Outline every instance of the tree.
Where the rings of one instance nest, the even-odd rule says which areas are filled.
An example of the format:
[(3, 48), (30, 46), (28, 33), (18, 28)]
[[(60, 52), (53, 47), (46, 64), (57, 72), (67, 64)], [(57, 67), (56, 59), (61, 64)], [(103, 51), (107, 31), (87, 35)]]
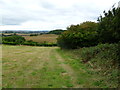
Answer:
[(58, 44), (61, 48), (74, 49), (81, 47), (84, 47), (93, 46), (97, 44), (97, 28), (98, 24), (94, 22), (86, 21), (88, 22), (84, 22), (80, 24), (74, 25), (69, 26), (71, 27), (67, 27), (67, 31), (66, 31), (62, 34), (59, 36), (57, 40)]
[(53, 30), (48, 33), (49, 34), (55, 34), (59, 35), (63, 33), (65, 30), (59, 29), (55, 30)]
[(98, 27), (98, 32), (97, 30), (99, 37), (99, 42), (106, 43), (112, 43), (119, 42), (120, 40), (120, 8), (117, 8), (113, 7), (112, 10), (107, 11), (109, 12), (104, 11), (103, 14), (104, 12), (104, 16), (100, 16), (98, 19), (99, 24)]

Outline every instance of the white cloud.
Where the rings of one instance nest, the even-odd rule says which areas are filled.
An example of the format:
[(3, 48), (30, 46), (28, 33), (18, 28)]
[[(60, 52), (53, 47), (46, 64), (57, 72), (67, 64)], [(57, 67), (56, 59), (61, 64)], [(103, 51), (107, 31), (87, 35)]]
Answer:
[(3, 30), (50, 30), (57, 29), (59, 28), (64, 29), (68, 26), (72, 24), (76, 24), (80, 23), (84, 21), (96, 21), (98, 16), (105, 10), (109, 10), (111, 8), (113, 4), (118, 2), (120, 0), (88, 0), (90, 1), (86, 0), (1, 0), (0, 3), (0, 16), (2, 19), (0, 23), (1, 24), (0, 29)]

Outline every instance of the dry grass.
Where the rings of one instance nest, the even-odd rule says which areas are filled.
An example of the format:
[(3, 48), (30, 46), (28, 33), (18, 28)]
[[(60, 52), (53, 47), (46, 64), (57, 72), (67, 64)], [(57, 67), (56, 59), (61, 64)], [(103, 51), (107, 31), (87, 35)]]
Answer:
[(58, 61), (56, 55), (55, 57), (56, 50), (59, 47), (38, 47), (20, 46), (7, 46), (5, 45), (1, 48), (3, 48), (2, 67), (3, 72), (2, 73), (2, 87), (7, 88), (58, 88), (67, 87), (71, 87), (72, 83), (72, 81), (69, 75), (64, 75), (63, 77), (62, 73), (65, 72), (64, 68), (59, 64), (62, 64)]
[(58, 35), (52, 34), (42, 34), (44, 35), (32, 36), (22, 36), (25, 37), (26, 40), (32, 40), (36, 42), (42, 43), (46, 42), (51, 43), (56, 43), (57, 42), (56, 37), (57, 39)]
[(71, 88), (69, 87), (78, 88), (104, 88), (109, 87), (104, 83), (108, 83), (100, 80), (105, 76), (101, 76), (99, 75), (94, 71), (92, 70), (91, 72), (90, 67), (86, 66), (86, 64), (80, 63), (80, 60), (76, 59), (71, 56), (73, 53), (72, 51), (64, 50), (62, 50), (57, 47), (42, 47), (22, 46), (13, 46), (3, 45), (2, 48), (3, 51), (2, 56), (2, 87), (5, 88)]

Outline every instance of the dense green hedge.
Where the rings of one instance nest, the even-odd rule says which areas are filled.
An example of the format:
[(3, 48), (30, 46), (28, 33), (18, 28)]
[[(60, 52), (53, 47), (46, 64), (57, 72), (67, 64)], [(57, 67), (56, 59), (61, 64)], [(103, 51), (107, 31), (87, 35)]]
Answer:
[[(118, 47), (119, 48), (118, 44), (101, 44), (99, 45), (98, 45), (94, 47), (84, 48), (80, 49), (79, 54), (81, 56), (82, 62), (87, 63), (88, 63), (88, 66), (93, 68), (95, 69), (99, 69), (98, 73), (99, 71), (99, 75), (100, 74), (104, 76), (106, 76), (106, 78), (104, 78), (105, 81), (110, 83), (110, 84), (114, 83), (112, 84), (117, 86), (115, 87), (119, 87), (116, 85), (119, 85), (120, 84), (119, 79), (120, 81), (120, 75), (119, 71), (120, 65), (120, 60), (119, 51)], [(110, 85), (109, 86), (110, 88)]]
[(66, 29), (68, 30), (66, 31), (58, 37), (57, 41), (59, 46), (62, 48), (71, 49), (75, 49), (81, 47), (85, 47), (97, 45), (98, 41), (98, 36), (96, 31), (97, 27), (97, 23), (93, 22), (92, 22), (86, 21), (88, 22), (83, 22), (82, 24), (78, 25), (72, 25)]
[(55, 30), (53, 30), (48, 33), (49, 34), (55, 34), (59, 35), (63, 33), (65, 30), (59, 29)]
[(38, 34), (30, 34), (30, 36), (38, 36)]
[(119, 55), (118, 44), (111, 44), (105, 43), (107, 44), (100, 44), (94, 47), (90, 47), (86, 48), (86, 47), (79, 49), (81, 50), (80, 53), (79, 53), (82, 58), (82, 61), (85, 62), (91, 61), (93, 58), (98, 58), (99, 57), (98, 61), (100, 58), (101, 62), (104, 62), (104, 61), (101, 60), (104, 59), (102, 60), (106, 59), (105, 63), (107, 61), (113, 60), (112, 61), (112, 63), (114, 63), (118, 64), (119, 57), (118, 53)]
[(112, 9), (106, 12), (105, 10), (104, 12), (104, 16), (100, 16), (98, 19), (99, 25), (98, 26), (98, 30), (97, 30), (99, 37), (99, 41), (103, 43), (112, 43), (119, 42), (120, 40), (120, 8), (117, 8), (113, 7)]
[(59, 46), (64, 49), (75, 49), (81, 47), (85, 47), (94, 46), (100, 43), (118, 43), (120, 40), (120, 8), (113, 8), (107, 12), (104, 11), (104, 16), (100, 16), (98, 19), (98, 23), (92, 22), (84, 22), (80, 24), (76, 25), (72, 25), (66, 29), (68, 30), (66, 31), (61, 35), (58, 37), (57, 41)]
[(14, 45), (20, 45), (18, 43), (14, 42), (2, 41), (2, 44)]
[[(76, 60), (76, 63), (78, 64), (73, 63), (74, 67), (76, 65), (81, 65), (81, 63), (85, 64), (88, 68), (88, 71), (91, 70), (90, 72), (87, 72), (91, 74), (96, 74), (96, 76), (99, 75), (104, 77), (100, 79), (100, 82), (100, 83), (104, 83), (106, 86), (107, 87), (118, 87), (120, 84), (120, 70), (119, 72), (120, 66), (120, 41), (118, 45), (117, 43), (111, 44), (108, 43), (104, 44), (100, 44), (96, 46), (92, 47), (86, 47), (78, 49), (70, 50), (60, 50), (61, 53), (65, 52), (63, 53), (67, 53), (66, 54), (71, 56), (68, 56), (72, 58), (72, 60)], [(71, 60), (67, 60), (70, 62), (71, 62)], [(99, 79), (97, 80), (96, 81), (96, 82), (99, 81)]]
[(53, 43), (40, 43), (31, 41), (27, 41), (23, 43), (23, 45), (36, 46), (57, 46), (57, 44)]
[(11, 35), (13, 36), (3, 37), (2, 38), (2, 43), (5, 44), (17, 45), (18, 43), (18, 45), (24, 43), (25, 42), (25, 38), (21, 36), (15, 35)]

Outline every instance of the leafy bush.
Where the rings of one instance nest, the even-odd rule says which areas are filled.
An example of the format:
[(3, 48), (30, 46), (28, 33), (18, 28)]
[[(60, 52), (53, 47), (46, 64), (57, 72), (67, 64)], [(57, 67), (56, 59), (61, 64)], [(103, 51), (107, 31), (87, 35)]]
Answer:
[(82, 58), (83, 62), (87, 62), (91, 60), (93, 58), (97, 58), (99, 56), (100, 59), (115, 60), (117, 60), (112, 62), (114, 62), (118, 63), (117, 59), (118, 61), (119, 56), (118, 58), (118, 44), (100, 44), (94, 47), (85, 48), (85, 47), (80, 49), (81, 51), (80, 55)]
[(14, 42), (2, 41), (3, 44), (14, 45), (18, 45), (18, 43), (16, 42)]
[(24, 45), (35, 46), (37, 46), (37, 42), (33, 42), (31, 39), (30, 41), (26, 41), (22, 44)]
[(104, 16), (100, 16), (98, 19), (99, 22), (98, 25), (99, 23), (98, 28), (98, 32), (97, 30), (99, 37), (99, 42), (106, 43), (115, 43), (120, 41), (120, 8), (115, 8), (113, 7), (112, 9), (108, 11), (109, 12), (104, 11)]
[(66, 31), (61, 35), (58, 37), (58, 44), (61, 48), (74, 49), (80, 47), (87, 47), (97, 45), (99, 43), (118, 43), (120, 40), (120, 24), (119, 26), (120, 20), (120, 8), (114, 8), (113, 6), (112, 10), (107, 11), (109, 12), (104, 11), (104, 16), (100, 16), (98, 19), (98, 23), (93, 22), (89, 22), (89, 21), (81, 23), (79, 26), (79, 24), (77, 25), (72, 25), (69, 27), (67, 27), (67, 31)]
[(49, 34), (55, 34), (59, 35), (63, 33), (65, 30), (59, 29), (55, 30), (53, 30), (48, 33)]
[(34, 42), (31, 40), (24, 42), (23, 45), (36, 46), (57, 46), (57, 44), (53, 43), (45, 43), (47, 42), (43, 43)]
[(97, 45), (98, 42), (97, 41), (98, 38), (96, 37), (98, 36), (96, 31), (97, 27), (97, 23), (93, 22), (83, 22), (82, 24), (78, 25), (72, 25), (66, 29), (68, 30), (66, 31), (58, 37), (57, 41), (59, 46), (62, 48), (69, 49), (75, 49), (81, 47), (85, 47)]
[(38, 34), (30, 34), (30, 36), (38, 36)]
[(17, 45), (18, 44), (22, 44), (25, 40), (25, 38), (21, 36), (15, 35), (11, 35), (13, 36), (3, 37), (2, 38), (2, 43), (5, 44), (12, 44), (13, 46), (13, 44)]
[(82, 62), (87, 63), (88, 63), (88, 65), (96, 70), (98, 70), (99, 74), (104, 75), (102, 76), (106, 76), (106, 78), (104, 78), (105, 81), (110, 83), (110, 84), (114, 83), (112, 84), (116, 85), (114, 84), (119, 85), (118, 82), (119, 84), (118, 79), (119, 81), (119, 75), (120, 75), (118, 70), (119, 70), (120, 63), (118, 62), (120, 62), (119, 59), (120, 61), (119, 56), (120, 58), (119, 53), (118, 44), (101, 44), (95, 47), (83, 48), (79, 51), (82, 53), (78, 54), (82, 57)]

